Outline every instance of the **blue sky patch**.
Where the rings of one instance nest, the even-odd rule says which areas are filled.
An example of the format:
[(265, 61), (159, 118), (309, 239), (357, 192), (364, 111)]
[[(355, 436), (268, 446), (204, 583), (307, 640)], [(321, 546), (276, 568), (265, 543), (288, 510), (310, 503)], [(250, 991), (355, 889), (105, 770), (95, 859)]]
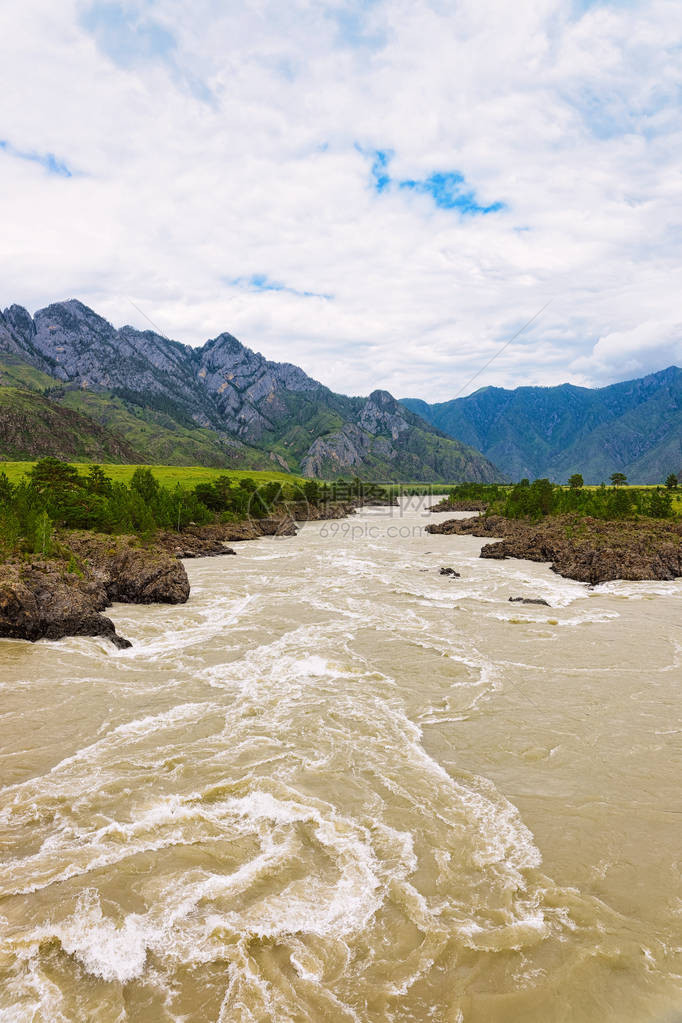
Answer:
[(358, 151), (372, 159), (371, 172), (372, 187), (380, 195), (391, 188), (395, 188), (429, 196), (438, 208), (456, 210), (465, 215), (484, 215), (500, 211), (506, 208), (505, 203), (500, 201), (487, 205), (480, 204), (476, 197), (475, 190), (468, 185), (463, 175), (458, 171), (434, 172), (424, 179), (398, 179), (391, 176), (389, 166), (393, 155), (391, 151), (381, 150), (368, 151), (356, 144)]
[(154, 60), (167, 61), (176, 48), (176, 40), (172, 33), (161, 24), (151, 19), (140, 19), (125, 5), (115, 0), (96, 0), (85, 9), (79, 20), (84, 29), (93, 35), (100, 50), (120, 67), (130, 67), (139, 62)]
[(199, 76), (185, 66), (179, 56), (176, 36), (161, 22), (141, 15), (131, 3), (125, 3), (120, 0), (93, 0), (80, 16), (80, 23), (83, 29), (93, 36), (100, 51), (119, 67), (127, 69), (150, 63), (161, 63), (166, 65), (175, 81), (202, 102), (213, 104), (215, 100), (211, 90)]
[(310, 291), (303, 291), (292, 288), (279, 281), (271, 279), (267, 274), (256, 273), (246, 277), (242, 277), (226, 281), (230, 285), (247, 288), (247, 290), (259, 292), (281, 292), (294, 295), (299, 297), (314, 298), (321, 298), (327, 300), (331, 300), (334, 296), (327, 294)]
[(376, 151), (372, 165), (371, 171), (374, 187), (377, 192), (382, 193), (388, 188), (391, 183), (391, 178), (387, 168), (392, 155), (390, 152), (380, 151)]
[(355, 50), (377, 50), (384, 46), (386, 41), (386, 35), (383, 30), (371, 29), (368, 24), (367, 14), (377, 6), (377, 0), (345, 0), (345, 2), (329, 9), (326, 15), (336, 23), (337, 39), (340, 45)]
[(444, 209), (458, 209), (462, 214), (477, 215), (483, 215), (499, 211), (505, 208), (505, 204), (499, 201), (485, 206), (480, 204), (476, 199), (474, 191), (466, 185), (463, 175), (458, 172), (438, 172), (432, 174), (424, 180), (405, 180), (398, 183), (400, 188), (410, 190), (416, 193), (430, 195), (437, 207)]
[(42, 154), (34, 151), (27, 151), (18, 149), (12, 145), (9, 141), (0, 139), (0, 150), (10, 156), (23, 160), (39, 164), (51, 175), (59, 177), (69, 178), (73, 177), (73, 173), (63, 161), (58, 159), (51, 153), (46, 153)]

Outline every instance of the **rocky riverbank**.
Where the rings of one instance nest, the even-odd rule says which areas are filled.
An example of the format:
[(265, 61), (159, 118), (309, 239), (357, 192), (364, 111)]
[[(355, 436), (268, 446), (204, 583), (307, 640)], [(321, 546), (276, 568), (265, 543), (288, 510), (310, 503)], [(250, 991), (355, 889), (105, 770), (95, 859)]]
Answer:
[(42, 638), (57, 639), (66, 636), (104, 636), (120, 647), (130, 646), (130, 642), (118, 635), (111, 619), (102, 613), (113, 601), (144, 604), (157, 602), (174, 604), (186, 602), (189, 594), (189, 582), (182, 562), (161, 549), (141, 547), (135, 538), (81, 532), (65, 534), (59, 538), (63, 548), (73, 553), (71, 560), (34, 557), (27, 561), (11, 561), (0, 565), (0, 636), (34, 641)]
[(355, 510), (354, 503), (341, 502), (324, 506), (292, 505), (279, 515), (239, 522), (189, 527), (181, 533), (159, 532), (150, 544), (142, 544), (138, 537), (105, 535), (87, 531), (62, 532), (58, 537), (62, 557), (56, 558), (29, 557), (0, 563), (0, 637), (31, 640), (61, 638), (67, 636), (103, 636), (121, 648), (130, 646), (129, 641), (117, 634), (113, 622), (102, 612), (114, 602), (143, 604), (154, 603), (176, 604), (185, 602), (191, 593), (188, 578), (181, 559), (235, 554), (229, 543), (251, 540), (266, 536), (295, 536), (297, 531), (296, 521), (344, 517)]
[(488, 507), (488, 503), (478, 500), (452, 500), (448, 497), (444, 497), (434, 505), (428, 507), (428, 511), (433, 512), (466, 511), (478, 512), (482, 513), (486, 511)]
[(518, 558), (539, 562), (550, 562), (552, 570), (565, 577), (593, 584), (614, 580), (672, 580), (682, 576), (682, 522), (653, 519), (619, 520), (601, 520), (588, 517), (566, 516), (549, 517), (537, 522), (507, 519), (501, 516), (480, 517), (452, 520), (427, 526), (427, 532), (434, 534), (465, 534), (498, 539), (483, 546), (480, 557), (494, 559)]

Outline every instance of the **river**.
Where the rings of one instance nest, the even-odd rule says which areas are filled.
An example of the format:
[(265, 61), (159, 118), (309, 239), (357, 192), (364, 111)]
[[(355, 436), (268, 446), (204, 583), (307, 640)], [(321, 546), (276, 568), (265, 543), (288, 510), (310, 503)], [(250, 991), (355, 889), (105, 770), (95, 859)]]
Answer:
[[(237, 556), (186, 562), (193, 593), (185, 606), (114, 606), (110, 616), (135, 646), (122, 652), (99, 638), (35, 643), (0, 640), (0, 1018), (3, 1022), (278, 1023), (316, 1021), (475, 1023), (678, 1023), (682, 1018), (682, 616), (682, 583), (610, 583), (593, 589), (552, 574), (547, 565), (479, 560), (474, 536), (428, 536), (423, 502), (414, 498), (399, 509), (367, 509), (345, 521), (307, 523), (296, 538), (269, 538), (237, 545)], [(510, 604), (508, 596), (544, 597), (552, 607)], [(454, 566), (461, 579), (439, 575), (440, 566)]]

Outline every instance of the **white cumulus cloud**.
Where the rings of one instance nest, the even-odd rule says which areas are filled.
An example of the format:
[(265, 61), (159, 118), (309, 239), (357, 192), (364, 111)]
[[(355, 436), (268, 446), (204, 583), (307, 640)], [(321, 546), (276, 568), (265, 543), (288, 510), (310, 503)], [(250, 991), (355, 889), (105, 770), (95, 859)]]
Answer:
[(295, 362), (329, 386), (356, 395), (383, 386), (398, 395), (442, 400), (457, 394), (518, 328), (551, 299), (545, 312), (468, 387), (573, 381), (598, 385), (681, 361), (676, 295), (681, 291), (682, 133), (680, 120), (682, 9), (678, 2), (575, 3), (570, 0), (518, 0), (512, 14), (503, 0), (347, 0), (308, 2), (185, 0), (29, 0), (0, 10), (0, 191), (3, 209), (0, 237), (1, 305), (19, 301), (33, 310), (53, 300), (78, 297), (115, 322), (148, 327), (147, 317), (170, 336), (195, 345), (225, 329), (271, 358)]

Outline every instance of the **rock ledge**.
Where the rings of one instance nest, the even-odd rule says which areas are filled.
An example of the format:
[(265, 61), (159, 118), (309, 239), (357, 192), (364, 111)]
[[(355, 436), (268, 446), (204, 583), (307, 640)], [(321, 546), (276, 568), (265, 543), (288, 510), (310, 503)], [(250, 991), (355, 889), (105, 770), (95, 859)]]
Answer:
[(539, 562), (550, 562), (552, 570), (565, 577), (592, 584), (615, 580), (671, 580), (682, 577), (682, 523), (675, 521), (644, 519), (608, 521), (588, 517), (568, 516), (549, 517), (538, 522), (506, 519), (500, 515), (447, 521), (426, 527), (431, 534), (464, 534), (498, 539), (483, 546), (480, 557), (494, 559), (518, 558)]

